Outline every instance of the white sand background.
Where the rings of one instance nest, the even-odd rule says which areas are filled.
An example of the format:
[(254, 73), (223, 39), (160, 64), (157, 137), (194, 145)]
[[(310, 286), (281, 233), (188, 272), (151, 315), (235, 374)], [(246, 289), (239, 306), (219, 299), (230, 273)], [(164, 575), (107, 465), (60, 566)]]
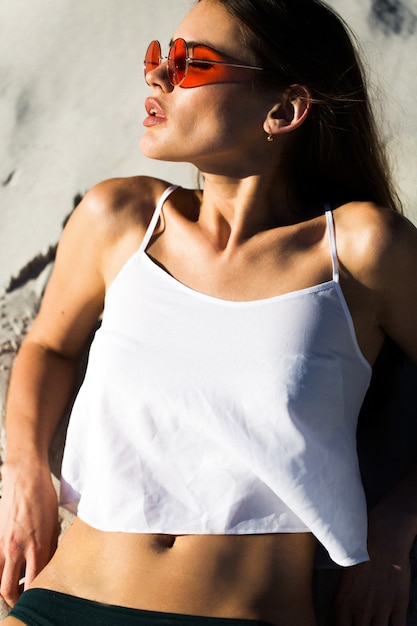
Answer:
[[(76, 198), (101, 179), (142, 173), (159, 176), (187, 186), (194, 186), (197, 174), (190, 166), (154, 162), (144, 158), (138, 150), (144, 114), (143, 103), (148, 91), (143, 79), (142, 62), (147, 43), (155, 37), (167, 44), (178, 23), (191, 5), (190, 0), (0, 0), (0, 412), (3, 412), (7, 382), (13, 357), (36, 313), (65, 217), (71, 212)], [(331, 0), (330, 4), (336, 8), (358, 34), (371, 72), (377, 108), (381, 113), (383, 135), (389, 148), (406, 214), (417, 223), (417, 106), (417, 0)], [(0, 607), (0, 622), (7, 612)], [(65, 526), (69, 518), (62, 512)]]

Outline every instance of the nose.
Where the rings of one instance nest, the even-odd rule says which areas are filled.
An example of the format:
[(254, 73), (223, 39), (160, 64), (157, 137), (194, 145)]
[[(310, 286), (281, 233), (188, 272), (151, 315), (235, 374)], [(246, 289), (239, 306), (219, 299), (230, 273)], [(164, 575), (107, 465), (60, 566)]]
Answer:
[(164, 91), (168, 92), (173, 90), (173, 86), (169, 80), (168, 76), (167, 67), (167, 63), (165, 62), (155, 68), (147, 72), (145, 78), (147, 84), (151, 87), (160, 87)]
[(166, 59), (161, 59), (161, 63), (150, 70), (145, 74), (145, 80), (148, 85), (152, 87), (159, 86), (165, 91), (171, 91), (173, 87), (168, 78), (167, 63)]

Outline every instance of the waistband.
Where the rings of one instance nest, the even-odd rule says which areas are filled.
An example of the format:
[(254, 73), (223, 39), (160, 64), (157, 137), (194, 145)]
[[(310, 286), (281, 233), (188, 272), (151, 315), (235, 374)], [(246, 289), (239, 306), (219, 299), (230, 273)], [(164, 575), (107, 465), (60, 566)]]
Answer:
[(85, 626), (114, 626), (118, 625), (131, 626), (268, 626), (267, 622), (254, 620), (195, 616), (135, 609), (101, 603), (54, 591), (38, 588), (34, 588), (24, 592), (9, 615), (21, 620), (28, 626), (77, 626), (81, 623)]

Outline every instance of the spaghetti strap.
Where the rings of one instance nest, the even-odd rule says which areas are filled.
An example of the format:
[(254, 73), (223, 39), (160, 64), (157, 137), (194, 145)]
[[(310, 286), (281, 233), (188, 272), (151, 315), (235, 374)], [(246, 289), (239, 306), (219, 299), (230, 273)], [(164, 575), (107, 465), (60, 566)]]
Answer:
[(330, 244), (331, 255), (332, 261), (333, 277), (333, 281), (337, 283), (339, 282), (339, 270), (338, 263), (336, 242), (333, 215), (331, 210), (327, 204), (325, 213), (327, 222), (327, 226)]
[(146, 250), (152, 236), (156, 227), (162, 208), (166, 200), (172, 192), (176, 190), (180, 185), (172, 185), (167, 188), (163, 192), (159, 199), (154, 212), (151, 219), (140, 247), (139, 252)]

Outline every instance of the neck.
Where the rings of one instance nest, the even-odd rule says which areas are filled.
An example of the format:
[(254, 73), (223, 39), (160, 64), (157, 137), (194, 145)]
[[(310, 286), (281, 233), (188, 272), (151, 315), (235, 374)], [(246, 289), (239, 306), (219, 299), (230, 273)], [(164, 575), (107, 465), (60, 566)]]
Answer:
[(199, 223), (218, 247), (222, 249), (238, 244), (261, 232), (275, 227), (297, 222), (300, 208), (291, 190), (288, 180), (275, 172), (268, 180), (265, 174), (238, 178), (232, 178), (210, 174), (204, 176), (204, 188), (200, 210)]

